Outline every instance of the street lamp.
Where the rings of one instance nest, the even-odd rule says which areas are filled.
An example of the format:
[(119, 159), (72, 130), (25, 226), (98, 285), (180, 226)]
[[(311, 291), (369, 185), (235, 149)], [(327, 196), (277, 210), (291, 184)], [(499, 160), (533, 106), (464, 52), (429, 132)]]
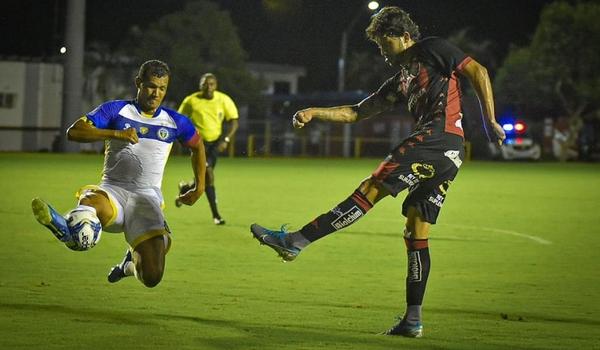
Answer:
[[(338, 92), (343, 93), (345, 90), (345, 76), (347, 52), (347, 46), (348, 34), (352, 29), (360, 17), (363, 12), (361, 10), (356, 12), (356, 13), (342, 33), (340, 48), (340, 55), (338, 61)], [(344, 124), (343, 133), (343, 153), (344, 157), (350, 157), (351, 139), (351, 124)], [(367, 6), (369, 10), (374, 11), (379, 8), (379, 3), (376, 1), (370, 1)]]

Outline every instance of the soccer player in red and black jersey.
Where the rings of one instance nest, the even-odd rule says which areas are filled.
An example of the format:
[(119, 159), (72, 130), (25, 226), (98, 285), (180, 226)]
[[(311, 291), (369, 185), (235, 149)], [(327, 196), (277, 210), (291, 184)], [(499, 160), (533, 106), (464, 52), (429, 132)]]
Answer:
[(406, 312), (399, 322), (383, 334), (422, 337), (421, 306), (430, 269), (428, 242), (430, 226), (435, 223), (446, 197), (447, 190), (464, 160), (464, 137), (461, 121), (461, 91), (458, 75), (465, 76), (473, 86), (482, 106), (484, 116), (499, 144), (506, 138), (503, 129), (495, 120), (493, 95), (489, 77), (484, 67), (446, 40), (434, 37), (419, 40), (419, 29), (406, 12), (397, 7), (386, 7), (374, 15), (366, 31), (368, 37), (377, 44), (384, 59), (399, 71), (372, 94), (358, 104), (326, 108), (310, 108), (299, 111), (293, 116), (293, 125), (297, 128), (303, 127), (313, 119), (326, 121), (351, 123), (380, 114), (403, 103), (416, 119), (416, 125), (411, 135), (394, 148), (374, 172), (347, 198), (330, 211), (319, 216), (296, 232), (274, 231), (253, 223), (251, 230), (256, 239), (272, 248), (286, 261), (294, 260), (303, 248), (321, 238), (354, 223), (379, 201), (389, 195), (394, 197), (404, 189), (409, 191), (401, 209), (406, 219), (404, 233), (408, 262), (406, 282)]

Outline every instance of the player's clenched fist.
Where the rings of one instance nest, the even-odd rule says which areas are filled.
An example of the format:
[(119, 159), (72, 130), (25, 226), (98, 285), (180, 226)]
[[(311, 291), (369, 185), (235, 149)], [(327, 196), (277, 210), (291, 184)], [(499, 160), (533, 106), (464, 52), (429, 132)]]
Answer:
[(501, 146), (506, 137), (505, 132), (502, 126), (496, 122), (494, 122), (493, 125), (493, 130), (496, 136), (498, 144)]
[(306, 123), (310, 122), (312, 118), (312, 114), (309, 109), (307, 109), (296, 112), (293, 117), (293, 126), (296, 128), (302, 128)]
[(122, 140), (130, 142), (131, 144), (135, 144), (139, 141), (136, 129), (134, 128), (127, 128), (129, 129), (121, 130), (120, 135)]

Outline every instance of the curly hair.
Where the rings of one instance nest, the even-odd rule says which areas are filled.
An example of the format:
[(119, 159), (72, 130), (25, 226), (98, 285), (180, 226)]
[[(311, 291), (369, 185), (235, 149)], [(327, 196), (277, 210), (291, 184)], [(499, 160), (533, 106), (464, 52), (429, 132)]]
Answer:
[(159, 60), (148, 60), (141, 65), (139, 69), (137, 77), (143, 79), (149, 76), (154, 76), (160, 78), (164, 76), (170, 76), (170, 71), (169, 67), (166, 63)]
[(419, 28), (417, 24), (415, 24), (408, 13), (398, 7), (392, 6), (388, 6), (383, 8), (372, 16), (370, 25), (366, 29), (365, 31), (368, 38), (373, 41), (378, 37), (385, 35), (397, 37), (402, 35), (406, 32), (408, 32), (413, 40), (418, 40), (420, 36)]

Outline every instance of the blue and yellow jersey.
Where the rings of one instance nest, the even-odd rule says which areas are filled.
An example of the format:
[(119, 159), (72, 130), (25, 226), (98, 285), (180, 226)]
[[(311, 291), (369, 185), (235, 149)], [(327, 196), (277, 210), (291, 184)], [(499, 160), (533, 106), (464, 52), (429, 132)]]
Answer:
[(173, 141), (177, 140), (186, 145), (195, 145), (199, 139), (199, 135), (189, 119), (173, 110), (161, 107), (152, 115), (147, 115), (142, 112), (134, 101), (115, 100), (104, 103), (84, 116), (98, 129), (122, 130), (135, 127), (139, 139), (139, 143), (133, 144), (126, 141), (114, 139), (106, 140), (104, 169), (103, 170), (103, 181), (127, 188), (133, 187), (140, 188), (155, 187), (160, 189), (164, 170)]
[(228, 95), (218, 91), (214, 91), (213, 98), (209, 100), (201, 97), (201, 93), (197, 92), (186, 97), (179, 107), (178, 112), (189, 117), (198, 130), (203, 139), (208, 142), (216, 141), (220, 136), (222, 132), (222, 124), (224, 120), (229, 121), (233, 119), (238, 119), (238, 111), (234, 102)]

